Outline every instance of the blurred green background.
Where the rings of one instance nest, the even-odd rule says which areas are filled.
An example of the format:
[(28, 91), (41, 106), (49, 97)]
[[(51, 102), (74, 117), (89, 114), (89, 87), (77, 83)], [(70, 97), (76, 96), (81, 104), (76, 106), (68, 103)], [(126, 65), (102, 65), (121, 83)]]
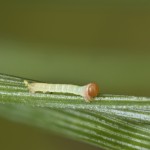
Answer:
[[(60, 83), (66, 83), (83, 85), (92, 81), (96, 82), (100, 85), (101, 93), (130, 95), (141, 96), (150, 96), (150, 46), (150, 1), (143, 0), (141, 1), (130, 0), (122, 1), (117, 0), (113, 1), (108, 0), (104, 1), (92, 0), (87, 1), (83, 0), (61, 1), (58, 0), (54, 1), (27, 1), (21, 2), (16, 0), (12, 2), (7, 1), (1, 2), (0, 7), (0, 69), (2, 73), (38, 80), (45, 82)], [(81, 143), (73, 141), (37, 128), (10, 122), (0, 117), (0, 149), (30, 149), (34, 150), (49, 149), (57, 150), (62, 149), (79, 149), (96, 150), (97, 148)]]

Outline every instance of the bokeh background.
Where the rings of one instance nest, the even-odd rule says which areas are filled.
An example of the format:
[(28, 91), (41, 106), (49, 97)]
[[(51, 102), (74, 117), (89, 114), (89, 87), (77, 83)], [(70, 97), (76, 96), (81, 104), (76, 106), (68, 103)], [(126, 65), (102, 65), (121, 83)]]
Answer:
[[(100, 85), (101, 93), (110, 94), (117, 94), (141, 96), (150, 96), (150, 9), (150, 0), (112, 0), (87, 0), (74, 0), (70, 1), (66, 0), (36, 1), (13, 1), (0, 1), (0, 72), (6, 74), (28, 78), (45, 82), (58, 83), (66, 83), (83, 85), (92, 81), (96, 82)], [(78, 149), (96, 150), (97, 148), (56, 135), (40, 129), (24, 125), (11, 122), (0, 117), (0, 149), (10, 150), (8, 149), (23, 150), (29, 149), (36, 150), (46, 150), (51, 149), (55, 150)]]

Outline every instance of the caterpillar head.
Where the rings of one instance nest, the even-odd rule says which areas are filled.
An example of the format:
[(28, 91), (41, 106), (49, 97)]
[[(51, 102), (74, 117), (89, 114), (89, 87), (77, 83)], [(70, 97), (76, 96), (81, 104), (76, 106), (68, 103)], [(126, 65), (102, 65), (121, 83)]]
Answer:
[(95, 83), (90, 83), (87, 85), (86, 86), (84, 93), (84, 97), (87, 102), (89, 102), (93, 100), (93, 98), (97, 96), (99, 92), (99, 86)]

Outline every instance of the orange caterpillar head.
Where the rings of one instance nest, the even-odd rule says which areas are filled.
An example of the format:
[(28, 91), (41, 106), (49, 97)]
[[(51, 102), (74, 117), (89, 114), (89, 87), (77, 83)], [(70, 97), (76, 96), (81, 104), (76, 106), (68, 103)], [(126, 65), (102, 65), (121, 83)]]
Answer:
[(95, 83), (88, 83), (90, 84), (86, 85), (86, 88), (84, 93), (84, 97), (87, 102), (89, 102), (93, 100), (93, 98), (97, 96), (99, 92), (99, 88), (97, 84)]

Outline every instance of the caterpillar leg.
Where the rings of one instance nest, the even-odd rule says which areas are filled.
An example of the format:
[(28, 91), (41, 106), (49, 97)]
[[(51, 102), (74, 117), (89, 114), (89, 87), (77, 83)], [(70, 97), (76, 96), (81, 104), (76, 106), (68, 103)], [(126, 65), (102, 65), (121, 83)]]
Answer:
[(27, 80), (24, 80), (25, 87), (26, 85), (28, 87), (29, 84)]
[(32, 84), (31, 84), (26, 80), (24, 80), (24, 83), (27, 88), (28, 88), (30, 93), (35, 93), (35, 91), (33, 87), (32, 88)]

